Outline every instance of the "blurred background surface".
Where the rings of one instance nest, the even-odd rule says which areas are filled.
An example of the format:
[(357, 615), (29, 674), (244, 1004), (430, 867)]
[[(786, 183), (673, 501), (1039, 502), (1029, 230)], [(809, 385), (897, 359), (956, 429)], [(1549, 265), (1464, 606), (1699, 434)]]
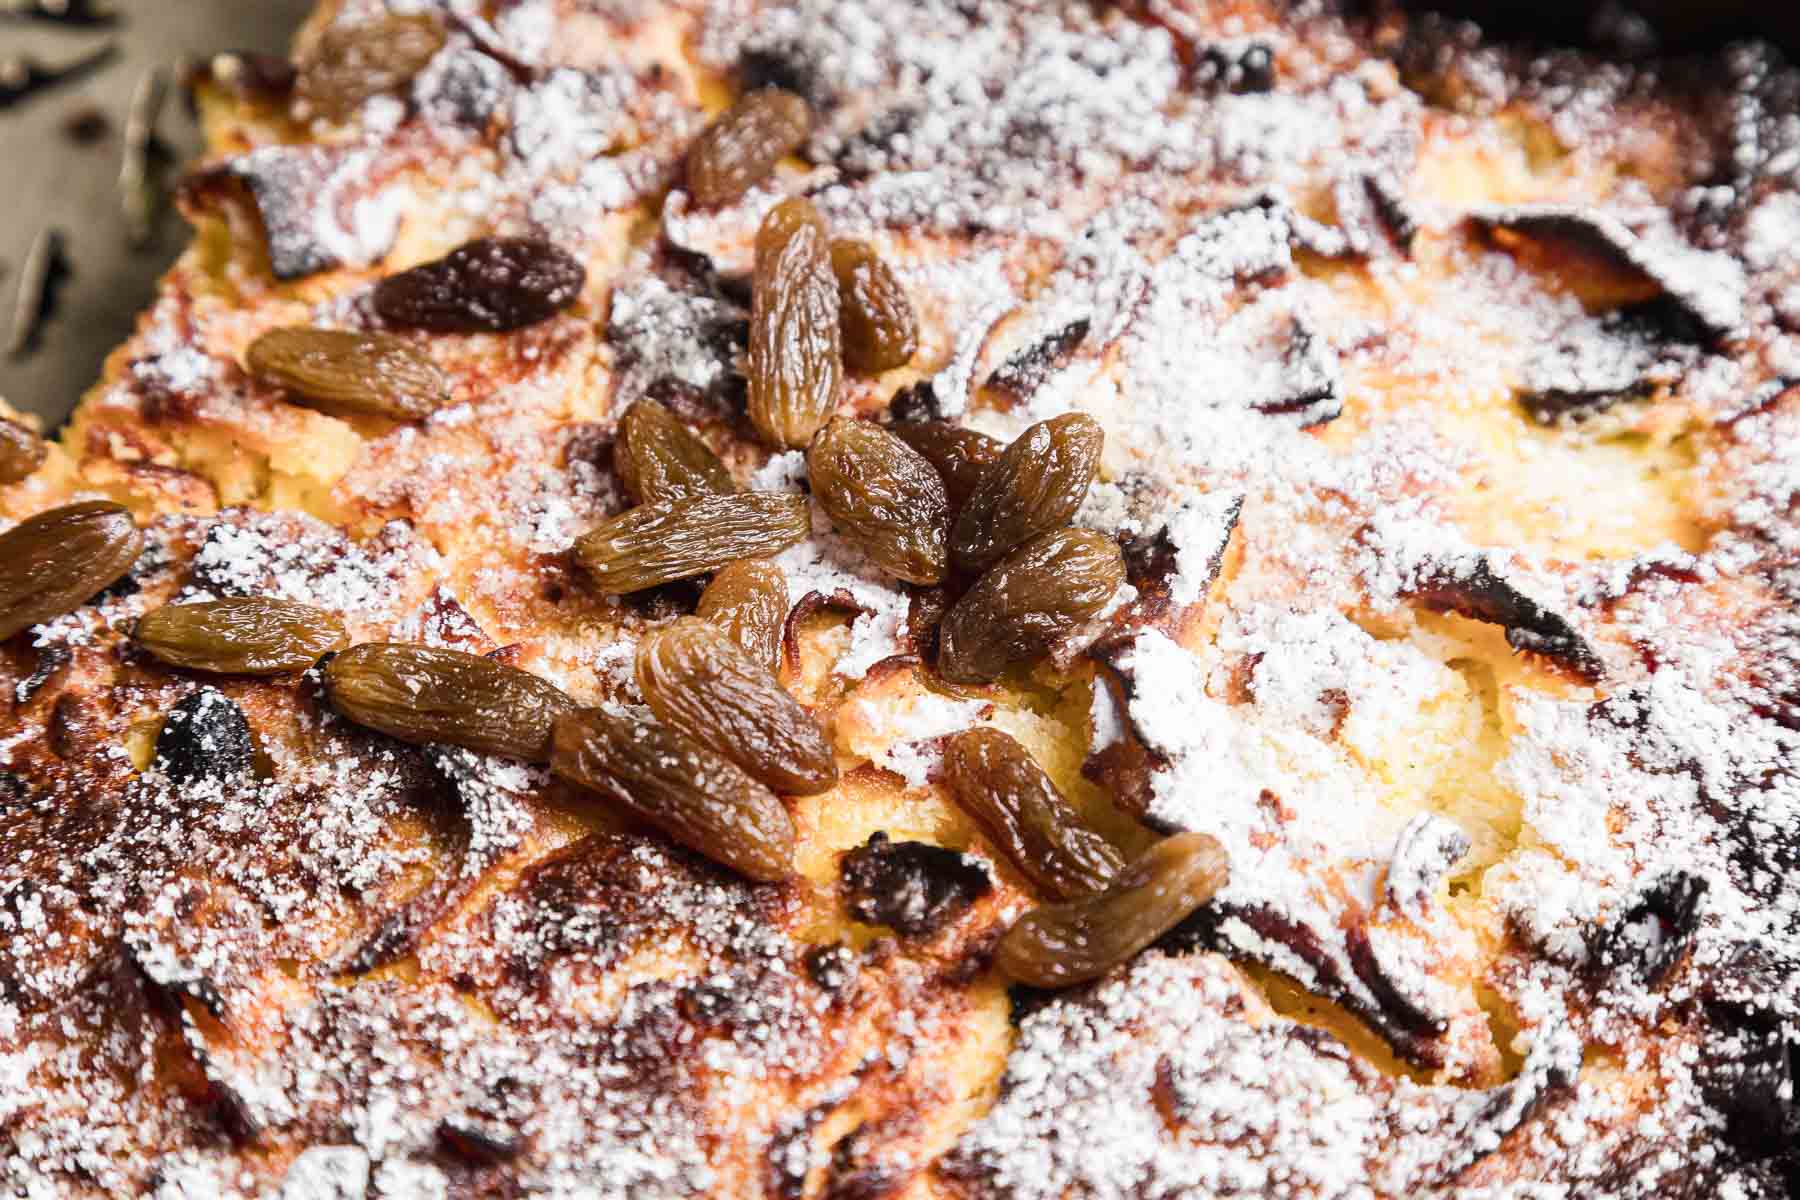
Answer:
[[(48, 227), (63, 232), (69, 271), (58, 290), (56, 316), (42, 327), (35, 350), (23, 357), (0, 353), (0, 396), (55, 423), (97, 378), (103, 357), (128, 336), (157, 279), (186, 241), (186, 225), (165, 207), (148, 247), (132, 249), (117, 187), (128, 113), (138, 82), (152, 67), (232, 49), (282, 51), (313, 0), (112, 0), (117, 18), (106, 24), (78, 26), (0, 15), (0, 65), (27, 57), (51, 67), (75, 60), (110, 42), (118, 47), (109, 59), (85, 73), (0, 109), (0, 348), (15, 337), (15, 293), (35, 239)], [(171, 89), (157, 125), (158, 134), (179, 160), (198, 150), (197, 132), (178, 89)]]

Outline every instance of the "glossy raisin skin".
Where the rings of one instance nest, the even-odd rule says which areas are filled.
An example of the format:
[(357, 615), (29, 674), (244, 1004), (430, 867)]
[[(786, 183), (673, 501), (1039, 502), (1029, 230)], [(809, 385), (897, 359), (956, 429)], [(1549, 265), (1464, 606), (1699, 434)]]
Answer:
[(208, 689), (191, 694), (175, 704), (165, 718), (154, 745), (155, 764), (175, 783), (191, 783), (206, 779), (226, 780), (245, 775), (253, 768), (254, 744), (249, 726), (239, 706), (219, 691)]
[(614, 449), (615, 467), (629, 495), (640, 504), (699, 496), (731, 494), (737, 490), (731, 474), (713, 451), (660, 403), (645, 398), (634, 403), (620, 420)]
[(667, 727), (591, 708), (562, 717), (555, 723), (550, 765), (557, 777), (608, 799), (628, 813), (657, 828), (678, 843), (753, 880), (771, 882), (792, 878), (795, 834), (792, 820), (776, 795), (726, 759)]
[(843, 368), (838, 287), (831, 266), (823, 223), (810, 201), (798, 197), (778, 204), (765, 218), (756, 237), (748, 359), (748, 416), (765, 443), (779, 449), (805, 447), (834, 411), (841, 385)]
[(0, 418), (0, 486), (18, 482), (34, 474), (47, 457), (48, 449), (44, 440), (23, 424), (6, 418)]
[(942, 478), (929, 461), (891, 432), (870, 422), (842, 417), (832, 419), (815, 438), (806, 456), (813, 492), (836, 528), (884, 571), (907, 582), (927, 585), (940, 583), (946, 574), (949, 502)]
[(266, 597), (238, 597), (188, 604), (163, 606), (139, 619), (133, 637), (138, 646), (159, 661), (172, 666), (215, 673), (260, 676), (278, 675), (307, 670), (326, 654), (346, 647), (347, 638), (343, 622), (336, 614), (301, 603)]
[(1098, 470), (1104, 439), (1099, 423), (1082, 413), (1069, 413), (1032, 426), (1007, 448), (996, 463), (989, 467), (959, 513), (951, 537), (951, 559), (959, 570), (972, 573), (982, 570), (1015, 547), (1040, 534), (1065, 526), (1080, 506)]
[(421, 349), (402, 338), (386, 334), (290, 327), (268, 331), (251, 344), (245, 360), (250, 373), (264, 382), (283, 389), (298, 403), (335, 415), (375, 416), (399, 420), (421, 419), (442, 406), (449, 397), (449, 383), (434, 361)]
[(299, 66), (295, 87), (308, 111), (338, 121), (350, 118), (369, 98), (403, 88), (429, 64), (446, 43), (446, 30), (436, 18), (425, 14), (387, 14), (363, 21), (335, 24), (327, 28)]
[(1038, 988), (1061, 988), (1090, 981), (1132, 958), (1210, 899), (1229, 879), (1226, 853), (1216, 840), (1204, 833), (1183, 833), (1164, 839), (1120, 871), (1104, 891), (1036, 909), (1015, 923), (997, 944), (996, 963), (1009, 978)]
[(838, 868), (851, 918), (866, 924), (886, 926), (907, 937), (931, 936), (952, 922), (978, 900), (992, 891), (993, 884), (986, 868), (977, 860), (950, 849), (918, 841), (893, 841), (879, 830), (863, 845), (843, 855)]
[(70, 613), (127, 573), (144, 547), (144, 537), (124, 507), (107, 501), (85, 501), (39, 513), (0, 535), (0, 640), (4, 640), (31, 626)]
[(548, 241), (526, 238), (494, 238), (468, 242), (441, 259), (386, 278), (375, 287), (371, 301), (381, 317), (395, 327), (441, 333), (500, 333), (522, 329), (546, 320), (576, 301), (586, 283), (586, 269), (574, 257)]
[(635, 664), (636, 684), (661, 722), (729, 759), (764, 785), (789, 795), (811, 795), (828, 789), (838, 780), (832, 750), (816, 720), (788, 694), (768, 668), (751, 658), (722, 630), (704, 619), (688, 616), (647, 634), (639, 642)]
[(547, 761), (551, 722), (576, 707), (566, 694), (545, 680), (489, 659), (451, 650), (399, 643), (366, 643), (333, 656), (324, 669), (326, 700), (336, 712), (363, 726), (411, 744), (443, 744), (535, 762)]
[(728, 565), (715, 574), (700, 597), (695, 615), (712, 622), (726, 632), (751, 658), (773, 672), (777, 670), (785, 624), (789, 609), (789, 595), (785, 572), (774, 562), (760, 559), (745, 559)]
[(897, 277), (866, 241), (834, 240), (830, 248), (832, 266), (839, 285), (844, 361), (851, 369), (868, 375), (898, 368), (911, 361), (918, 347), (918, 323), (916, 313)]
[(628, 593), (708, 573), (740, 559), (771, 556), (805, 539), (812, 531), (809, 503), (801, 496), (756, 493), (692, 498), (641, 505), (606, 522), (577, 541), (575, 555), (604, 592)]
[(939, 672), (952, 683), (991, 682), (1009, 666), (1045, 653), (1055, 641), (1100, 614), (1125, 579), (1123, 556), (1114, 541), (1093, 531), (1069, 529), (1044, 534), (1023, 545), (989, 569), (953, 607), (940, 626)]
[(687, 188), (697, 205), (713, 207), (734, 201), (771, 174), (779, 160), (803, 146), (811, 130), (811, 113), (805, 101), (795, 94), (776, 88), (764, 88), (744, 95), (696, 139), (687, 156)]
[(955, 801), (978, 822), (988, 837), (1037, 888), (1054, 899), (1065, 900), (1102, 890), (1124, 865), (1123, 855), (1088, 825), (1019, 742), (999, 730), (984, 728), (958, 733), (947, 742), (944, 755), (945, 780)]
[(943, 421), (899, 422), (891, 427), (893, 433), (926, 458), (940, 474), (953, 512), (959, 512), (979, 485), (987, 467), (997, 461), (1005, 449), (1004, 444), (987, 435)]

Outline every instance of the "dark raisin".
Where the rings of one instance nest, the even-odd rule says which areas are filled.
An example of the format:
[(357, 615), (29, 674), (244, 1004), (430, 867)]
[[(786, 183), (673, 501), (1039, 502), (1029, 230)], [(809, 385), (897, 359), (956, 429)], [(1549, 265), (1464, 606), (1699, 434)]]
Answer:
[(209, 689), (189, 694), (170, 710), (157, 737), (154, 750), (157, 765), (175, 783), (188, 783), (206, 779), (226, 780), (247, 774), (251, 769), (254, 751), (250, 728), (239, 706), (220, 692)]
[(865, 845), (845, 854), (840, 863), (840, 876), (847, 896), (850, 915), (862, 923), (887, 926), (908, 937), (924, 936), (937, 932), (992, 889), (992, 881), (983, 863), (949, 849), (917, 841), (892, 842), (883, 831), (874, 833)]
[(383, 279), (373, 291), (373, 305), (382, 318), (394, 326), (443, 333), (509, 332), (542, 322), (576, 301), (586, 283), (586, 269), (569, 253), (546, 241), (522, 237), (471, 241), (441, 259)]

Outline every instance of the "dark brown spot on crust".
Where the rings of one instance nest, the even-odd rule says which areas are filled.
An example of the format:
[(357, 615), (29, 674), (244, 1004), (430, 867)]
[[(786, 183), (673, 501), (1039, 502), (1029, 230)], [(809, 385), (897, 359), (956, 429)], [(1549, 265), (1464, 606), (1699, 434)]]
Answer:
[(1507, 642), (1514, 650), (1546, 657), (1584, 681), (1596, 682), (1605, 674), (1603, 665), (1589, 643), (1561, 616), (1545, 608), (1493, 571), (1484, 555), (1471, 563), (1441, 564), (1420, 572), (1406, 594), (1434, 611), (1445, 611), (1504, 628)]
[(917, 841), (893, 842), (882, 832), (877, 832), (861, 847), (842, 856), (840, 874), (851, 916), (862, 923), (887, 926), (910, 938), (936, 933), (992, 889), (992, 880), (981, 862), (949, 849)]
[(1065, 367), (1088, 335), (1090, 324), (1089, 319), (1081, 318), (1068, 324), (1013, 354), (987, 378), (985, 388), (996, 395), (1002, 407), (1009, 408), (1029, 400), (1054, 372)]

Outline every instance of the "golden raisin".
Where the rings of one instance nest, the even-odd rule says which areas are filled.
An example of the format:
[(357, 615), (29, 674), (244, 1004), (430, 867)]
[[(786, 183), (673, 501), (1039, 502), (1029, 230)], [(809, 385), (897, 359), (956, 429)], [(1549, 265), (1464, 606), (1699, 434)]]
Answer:
[(1004, 444), (987, 435), (943, 421), (901, 422), (892, 425), (892, 432), (920, 453), (936, 468), (943, 479), (952, 511), (960, 511), (978, 486), (987, 467), (998, 460), (1005, 449)]
[(764, 442), (778, 449), (804, 447), (835, 410), (843, 372), (838, 287), (831, 268), (823, 223), (810, 201), (796, 197), (778, 204), (765, 218), (756, 237), (748, 359), (748, 416)]
[(711, 207), (735, 201), (772, 172), (780, 159), (800, 148), (810, 134), (811, 114), (803, 98), (777, 88), (765, 88), (742, 96), (732, 108), (715, 121), (696, 139), (687, 156), (687, 184), (690, 195), (700, 206)]
[(319, 658), (348, 644), (344, 626), (338, 615), (303, 603), (274, 598), (238, 597), (195, 603), (163, 606), (139, 619), (133, 637), (136, 644), (159, 661), (174, 666), (223, 674), (276, 675), (309, 669)]
[(675, 841), (756, 881), (782, 881), (794, 875), (795, 826), (777, 796), (728, 760), (667, 727), (595, 708), (566, 715), (555, 722), (550, 767), (560, 779), (608, 798), (630, 814), (662, 831)]
[(844, 362), (852, 369), (869, 375), (903, 366), (913, 358), (918, 345), (918, 324), (915, 311), (897, 277), (868, 243), (857, 240), (836, 240), (830, 246), (832, 267), (839, 286)]
[(1104, 891), (1036, 909), (1019, 920), (1004, 934), (996, 950), (996, 963), (1008, 977), (1038, 988), (1061, 988), (1093, 980), (1136, 955), (1199, 908), (1227, 883), (1229, 872), (1225, 851), (1210, 835), (1189, 832), (1164, 839), (1118, 873)]
[(34, 473), (47, 457), (48, 449), (43, 439), (22, 423), (5, 418), (0, 418), (0, 486), (21, 481)]
[(4, 640), (27, 628), (74, 611), (128, 572), (142, 550), (145, 540), (126, 509), (116, 503), (87, 500), (37, 514), (0, 535), (0, 640)]
[(715, 453), (670, 412), (655, 400), (643, 399), (634, 403), (620, 420), (614, 454), (617, 471), (628, 493), (640, 504), (697, 496), (730, 494), (737, 490), (733, 478)]
[(762, 559), (746, 559), (729, 564), (716, 573), (701, 595), (695, 614), (719, 626), (756, 661), (772, 671), (777, 670), (784, 628), (789, 608), (789, 596), (785, 572), (774, 562)]
[(551, 724), (556, 717), (576, 707), (566, 694), (550, 682), (487, 658), (445, 649), (398, 643), (366, 643), (333, 656), (324, 670), (326, 698), (334, 710), (357, 723), (413, 745), (439, 743), (536, 762), (547, 760)]
[(1066, 525), (1080, 506), (1096, 474), (1103, 445), (1103, 433), (1097, 422), (1083, 413), (1069, 413), (1028, 428), (984, 474), (960, 513), (951, 534), (951, 558), (959, 570), (975, 573), (1034, 536)]
[(339, 121), (349, 118), (371, 97), (399, 90), (410, 83), (443, 48), (447, 30), (434, 15), (392, 13), (357, 22), (335, 24), (327, 28), (298, 67), (296, 92), (309, 111)]
[(1029, 880), (1056, 899), (1067, 899), (1101, 890), (1123, 865), (1123, 856), (1097, 832), (1091, 830), (1020, 743), (1000, 730), (985, 728), (960, 732), (947, 742), (944, 755), (945, 779), (958, 805), (975, 818), (989, 838)]
[(833, 753), (816, 720), (788, 694), (768, 668), (752, 659), (723, 631), (699, 617), (685, 617), (643, 636), (636, 653), (636, 683), (655, 715), (666, 724), (729, 759), (765, 785), (787, 794), (808, 795), (829, 789), (838, 779)]
[(575, 555), (605, 593), (628, 593), (707, 573), (742, 558), (771, 556), (805, 539), (811, 532), (810, 506), (804, 496), (752, 493), (727, 496), (706, 496), (641, 505), (607, 521), (577, 541)]
[(936, 584), (946, 576), (949, 504), (943, 481), (930, 462), (895, 435), (872, 422), (842, 417), (832, 419), (813, 441), (807, 456), (812, 491), (838, 530), (886, 572), (910, 583)]
[(264, 382), (283, 388), (296, 402), (337, 415), (379, 416), (397, 420), (420, 419), (442, 406), (449, 397), (448, 382), (428, 354), (404, 339), (387, 334), (290, 327), (268, 331), (251, 344), (246, 359), (249, 371)]
[(1055, 641), (1101, 613), (1125, 579), (1123, 556), (1114, 541), (1094, 531), (1067, 529), (1043, 534), (1018, 548), (988, 570), (953, 607), (940, 626), (939, 672), (953, 683), (988, 682), (998, 677), (1009, 665), (1044, 654)]

